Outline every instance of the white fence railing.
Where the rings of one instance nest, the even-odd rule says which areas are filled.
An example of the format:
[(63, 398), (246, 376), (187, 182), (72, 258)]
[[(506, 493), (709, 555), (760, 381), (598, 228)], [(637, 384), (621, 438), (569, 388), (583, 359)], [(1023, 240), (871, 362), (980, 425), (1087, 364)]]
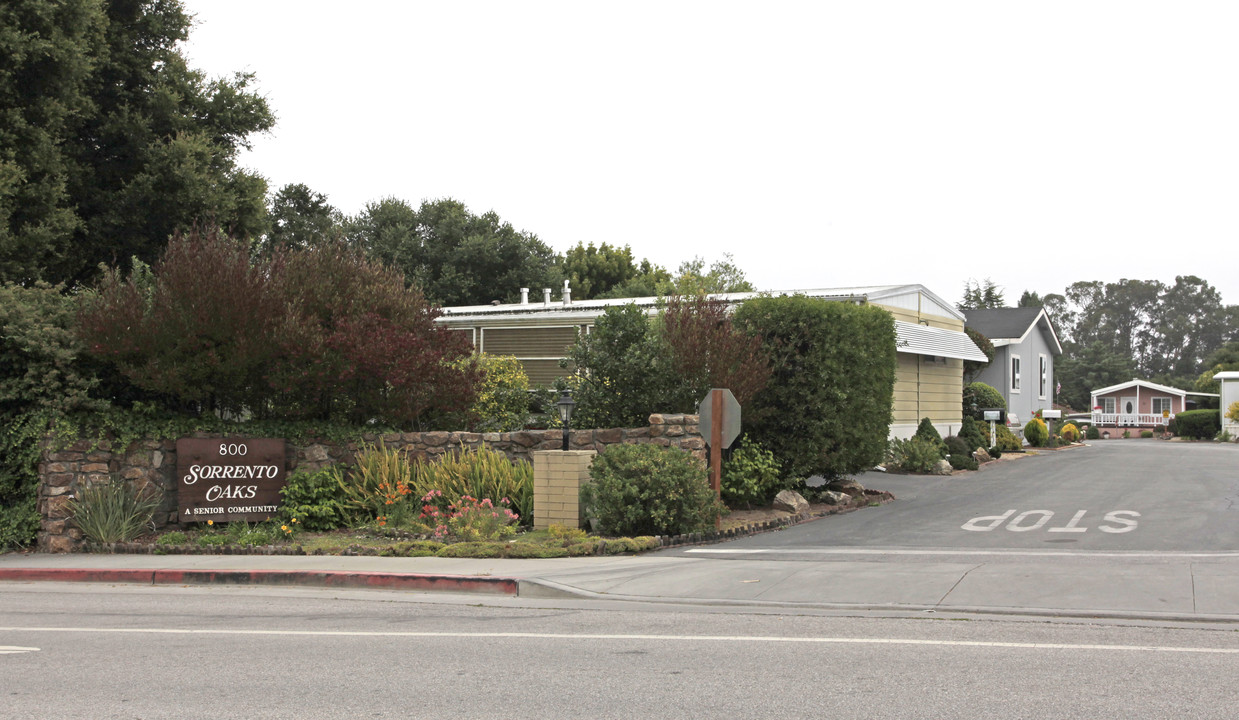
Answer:
[(1115, 426), (1122, 427), (1126, 426), (1137, 427), (1162, 426), (1167, 424), (1170, 420), (1159, 413), (1155, 414), (1151, 413), (1130, 414), (1124, 413), (1109, 413), (1093, 412), (1092, 417), (1093, 424), (1100, 426)]

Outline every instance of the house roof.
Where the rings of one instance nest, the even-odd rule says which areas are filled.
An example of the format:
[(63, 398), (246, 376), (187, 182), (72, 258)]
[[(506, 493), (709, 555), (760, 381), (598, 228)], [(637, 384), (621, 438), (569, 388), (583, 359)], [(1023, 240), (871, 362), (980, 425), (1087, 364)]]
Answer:
[(965, 333), (896, 320), (897, 351), (920, 355), (986, 362), (988, 358)]
[(1129, 388), (1140, 387), (1182, 397), (1186, 395), (1192, 395), (1208, 397), (1218, 397), (1218, 395), (1213, 393), (1204, 393), (1194, 392), (1137, 379), (1131, 381), (1110, 386), (1103, 388), (1092, 390), (1091, 394), (1095, 396), (1102, 395)]
[[(527, 303), (516, 303), (447, 307), (442, 308), (441, 320), (456, 321), (472, 318), (493, 318), (500, 316), (554, 315), (565, 320), (582, 320), (599, 316), (607, 307), (633, 304), (653, 310), (661, 298), (652, 296), (635, 298), (575, 300), (565, 305), (560, 298), (547, 303), (533, 299)], [(950, 304), (921, 285), (904, 285), (864, 286), (834, 288), (800, 289), (780, 291), (712, 294), (712, 298), (736, 303), (763, 295), (802, 295), (840, 301), (865, 302), (880, 304), (899, 305), (902, 298), (916, 308), (915, 296), (919, 294), (943, 315), (964, 321), (964, 315)]]
[[(608, 307), (631, 304), (646, 308), (651, 314), (658, 309), (659, 297), (572, 301), (566, 305), (562, 300), (473, 306), (444, 307), (438, 321), (451, 324), (501, 321), (506, 326), (547, 326), (548, 322), (570, 324), (586, 322), (602, 314)], [(764, 295), (801, 295), (845, 302), (868, 303), (919, 310), (930, 315), (939, 315), (965, 321), (964, 315), (950, 304), (921, 285), (888, 285), (782, 291), (763, 293), (756, 292), (715, 294), (710, 297), (735, 304)], [(965, 333), (900, 321), (895, 321), (898, 352), (984, 362), (987, 358)]]
[(1023, 342), (1034, 328), (1039, 328), (1044, 335), (1051, 350), (1055, 355), (1062, 354), (1062, 348), (1046, 311), (1041, 307), (1021, 307), (1017, 308), (971, 309), (963, 311), (966, 316), (966, 326), (975, 330), (986, 336), (995, 347)]

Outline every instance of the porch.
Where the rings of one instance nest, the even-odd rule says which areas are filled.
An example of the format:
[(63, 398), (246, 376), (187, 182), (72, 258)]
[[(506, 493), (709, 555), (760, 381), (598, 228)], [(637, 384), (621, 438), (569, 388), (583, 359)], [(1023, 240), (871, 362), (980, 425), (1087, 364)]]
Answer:
[(1091, 416), (1091, 423), (1099, 427), (1124, 427), (1156, 429), (1161, 428), (1169, 423), (1169, 418), (1160, 413), (1115, 413), (1093, 412)]

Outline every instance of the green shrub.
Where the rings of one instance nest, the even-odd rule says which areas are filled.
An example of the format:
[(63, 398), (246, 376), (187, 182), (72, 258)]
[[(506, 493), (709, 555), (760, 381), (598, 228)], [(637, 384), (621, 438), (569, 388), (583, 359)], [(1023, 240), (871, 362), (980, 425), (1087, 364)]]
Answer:
[(988, 424), (974, 420), (972, 417), (964, 417), (958, 436), (968, 447), (970, 452), (978, 448), (985, 448), (990, 444), (988, 437), (989, 432)]
[(1220, 412), (1216, 410), (1203, 409), (1182, 412), (1177, 414), (1175, 418), (1175, 433), (1180, 436), (1201, 439), (1212, 439), (1221, 431)]
[(1101, 436), (1100, 432), (1096, 425), (1090, 424), (1085, 428), (1085, 438), (1091, 440), (1099, 440)]
[(895, 438), (890, 441), (888, 456), (888, 463), (895, 468), (903, 471), (919, 473), (927, 473), (933, 470), (939, 461), (943, 459), (939, 449), (939, 443), (922, 437), (914, 436), (907, 440)]
[(188, 537), (186, 533), (181, 531), (172, 531), (161, 534), (156, 541), (156, 545), (184, 545), (188, 543)]
[(575, 527), (569, 527), (557, 524), (551, 524), (548, 529), (548, 535), (554, 540), (562, 543), (566, 545), (584, 541), (588, 536), (585, 530)]
[(747, 507), (767, 505), (782, 488), (779, 466), (772, 453), (744, 435), (738, 447), (722, 465), (721, 482), (722, 499), (730, 508), (740, 504)]
[(773, 453), (785, 477), (807, 477), (818, 474), (831, 478), (867, 470), (883, 460), (891, 421), (896, 367), (895, 323), (890, 313), (876, 306), (861, 306), (801, 296), (757, 297), (743, 303), (734, 314), (735, 325), (748, 334), (760, 337), (771, 359), (772, 374), (764, 390), (745, 409), (745, 424), (751, 437)]
[(974, 448), (970, 448), (965, 440), (957, 436), (948, 436), (944, 441), (949, 455), (969, 455)]
[(1003, 452), (1017, 452), (1023, 449), (1023, 445), (1019, 438), (1004, 425), (996, 424), (996, 447)]
[(325, 468), (317, 471), (295, 471), (287, 475), (287, 485), (280, 492), (283, 499), (278, 516), (281, 522), (290, 522), (295, 518), (305, 531), (326, 531), (338, 528), (345, 524), (342, 508), (343, 492), (340, 481), (341, 473), (338, 469)]
[(591, 481), (582, 486), (581, 494), (589, 516), (598, 518), (605, 531), (612, 535), (672, 535), (703, 530), (709, 527), (725, 510), (709, 486), (706, 470), (695, 458), (681, 450), (650, 445), (623, 445), (611, 445), (595, 458), (591, 467)]
[(926, 417), (921, 419), (914, 436), (933, 441), (942, 441), (942, 437), (933, 424), (930, 418)]
[(995, 446), (988, 449), (987, 452), (993, 459), (999, 459), (1002, 455), (1002, 450), (996, 446)]
[(1140, 436), (1144, 439), (1150, 439), (1154, 437), (1154, 432), (1151, 430), (1142, 430)]
[(976, 471), (979, 467), (979, 463), (974, 458), (969, 455), (962, 455), (952, 454), (947, 458), (953, 469), (960, 470), (959, 469)]
[(463, 370), (471, 364), (481, 369), (482, 377), (476, 387), (477, 393), (476, 399), (467, 412), (447, 420), (454, 427), (466, 427), (473, 432), (508, 432), (523, 429), (529, 418), (529, 396), (530, 384), (522, 363), (513, 356), (482, 353), (456, 361)]
[(98, 543), (108, 543), (125, 542), (139, 536), (146, 529), (162, 499), (157, 493), (139, 491), (130, 482), (117, 482), (89, 486), (81, 489), (68, 503), (69, 514), (75, 524), (87, 538)]
[(84, 345), (75, 335), (75, 296), (64, 293), (62, 287), (39, 282), (28, 286), (9, 283), (0, 284), (0, 550), (27, 545), (35, 540), (40, 521), (37, 509), (38, 466), (44, 438), (53, 424), (67, 412), (82, 408), (98, 407), (104, 404), (90, 397), (97, 385), (96, 370), (83, 357)]
[(939, 450), (939, 459), (945, 459), (948, 454), (948, 449), (946, 445), (943, 441), (940, 434), (934, 426), (930, 418), (926, 417), (920, 421), (914, 437), (918, 437), (926, 441), (934, 444)]
[(1039, 418), (1033, 418), (1024, 426), (1024, 437), (1031, 447), (1041, 447), (1045, 446), (1049, 437), (1048, 429), (1044, 421)]
[(560, 366), (574, 373), (572, 381), (577, 408), (573, 423), (579, 427), (611, 428), (645, 426), (651, 413), (668, 410), (661, 404), (673, 391), (673, 374), (669, 352), (662, 338), (653, 328), (645, 310), (632, 303), (607, 308), (596, 320), (591, 332), (579, 336)]
[(984, 420), (982, 410), (986, 408), (1006, 408), (1006, 403), (1001, 393), (993, 387), (985, 383), (973, 382), (965, 386), (962, 397), (962, 409), (964, 416), (980, 421)]

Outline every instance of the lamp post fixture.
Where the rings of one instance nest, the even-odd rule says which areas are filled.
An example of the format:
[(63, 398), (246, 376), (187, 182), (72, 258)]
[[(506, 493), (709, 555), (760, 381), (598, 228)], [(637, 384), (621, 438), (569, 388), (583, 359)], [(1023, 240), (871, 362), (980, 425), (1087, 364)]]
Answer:
[(562, 450), (565, 451), (569, 450), (569, 434), (571, 418), (576, 404), (572, 399), (570, 394), (571, 390), (565, 389), (556, 404), (563, 429), (563, 435)]

